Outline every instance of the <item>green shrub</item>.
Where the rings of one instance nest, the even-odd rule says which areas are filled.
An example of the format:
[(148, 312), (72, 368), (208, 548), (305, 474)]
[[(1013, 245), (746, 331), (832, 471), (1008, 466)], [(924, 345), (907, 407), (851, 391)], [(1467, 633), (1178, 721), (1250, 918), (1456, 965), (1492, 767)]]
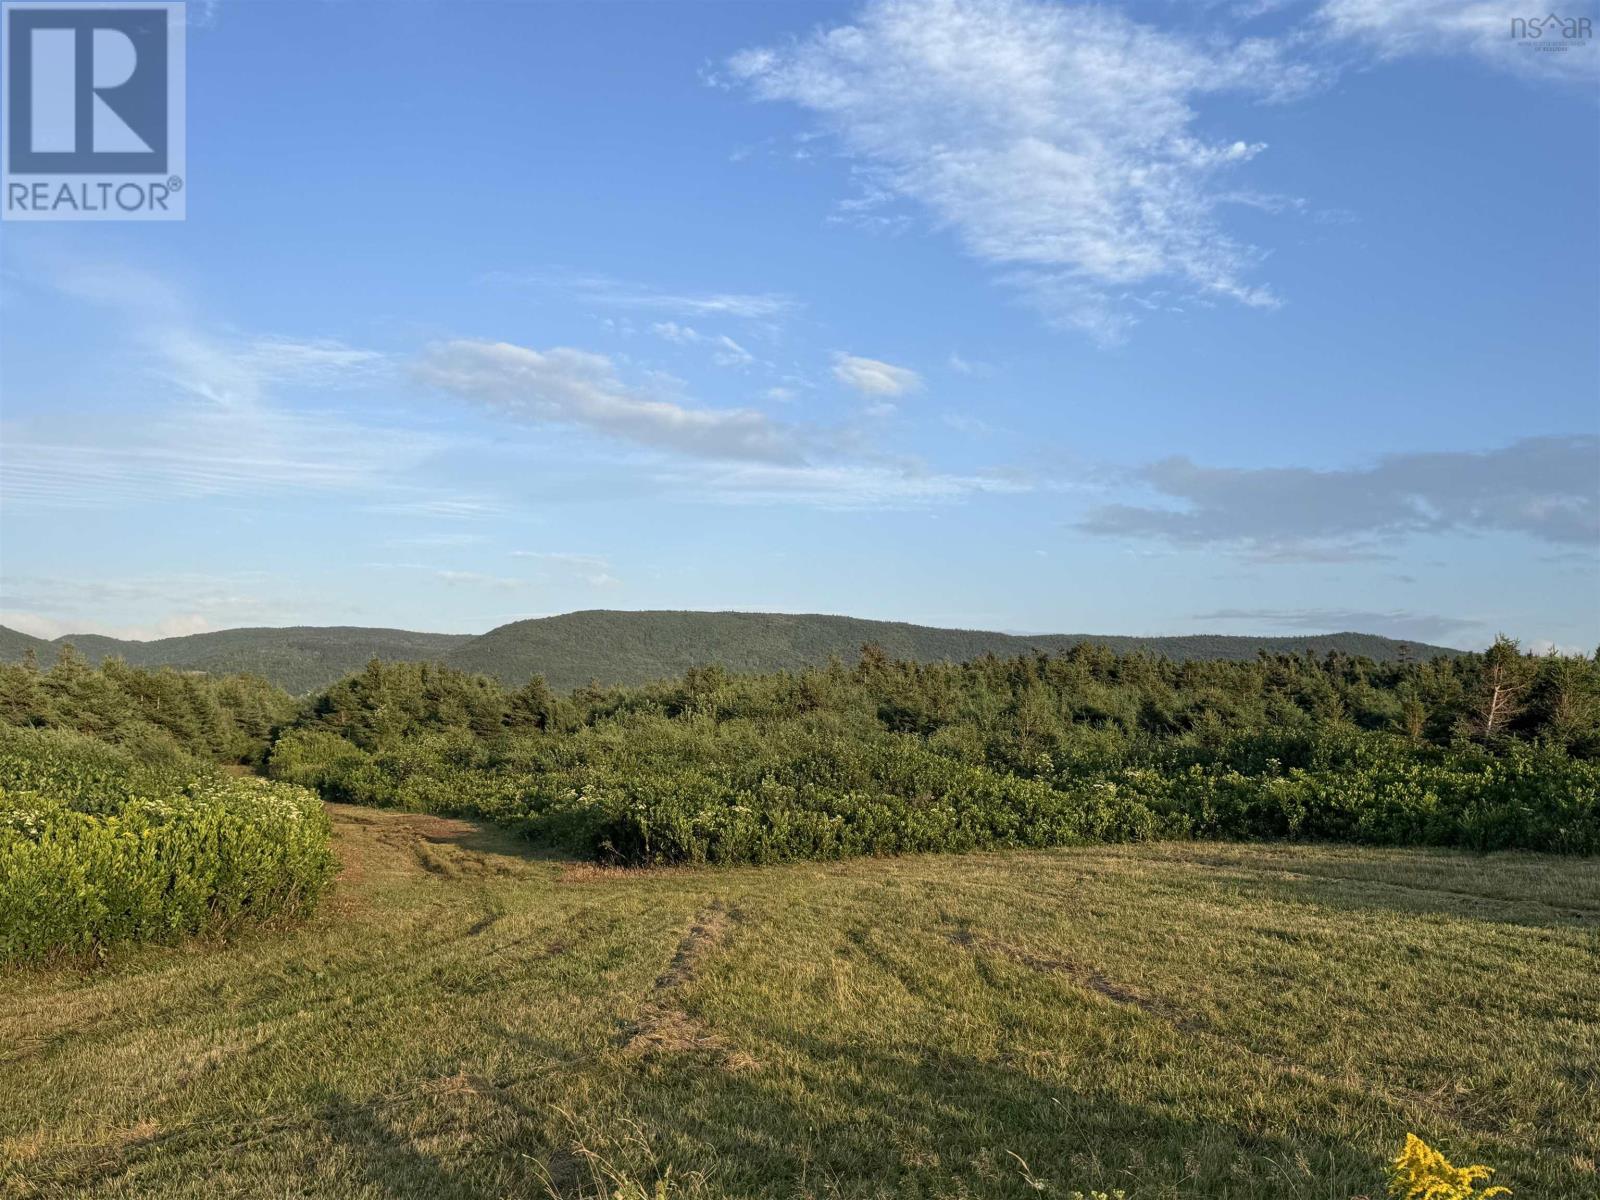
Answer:
[(333, 870), (327, 818), (316, 795), (305, 789), (258, 779), (226, 777), (196, 763), (189, 772), (147, 767), (122, 751), (67, 732), (0, 731), (0, 962), (88, 952), (125, 940), (165, 941), (250, 920), (308, 911), (327, 885)]
[(1478, 719), (1488, 656), (1383, 665), (1345, 657), (1266, 657), (1255, 663), (1174, 663), (1080, 647), (1061, 655), (917, 665), (866, 652), (859, 668), (743, 676), (708, 667), (643, 687), (588, 688), (557, 699), (538, 683), (510, 696), (488, 681), (437, 669), (375, 664), (309, 703), (271, 752), (274, 777), (316, 788), (328, 799), (510, 821), (540, 840), (610, 861), (731, 863), (1176, 837), (1323, 840), (1588, 853), (1600, 851), (1600, 762), (1586, 749), (1600, 740), (1600, 662), (1520, 658), (1504, 645), (1494, 652), (1528, 699), (1492, 731)]

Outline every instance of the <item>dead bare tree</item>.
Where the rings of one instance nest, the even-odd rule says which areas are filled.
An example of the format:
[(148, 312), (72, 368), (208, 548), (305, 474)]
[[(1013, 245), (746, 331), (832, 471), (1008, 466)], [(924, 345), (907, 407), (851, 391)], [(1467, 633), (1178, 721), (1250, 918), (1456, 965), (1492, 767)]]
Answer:
[(1516, 641), (1500, 634), (1494, 644), (1485, 652), (1479, 700), (1475, 710), (1477, 733), (1486, 740), (1502, 734), (1521, 709), (1520, 697), (1526, 686), (1525, 664)]

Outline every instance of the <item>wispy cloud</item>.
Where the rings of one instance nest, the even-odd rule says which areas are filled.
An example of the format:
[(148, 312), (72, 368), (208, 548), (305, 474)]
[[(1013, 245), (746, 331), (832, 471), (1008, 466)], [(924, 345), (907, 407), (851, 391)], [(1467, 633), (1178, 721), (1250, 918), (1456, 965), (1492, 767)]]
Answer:
[(690, 474), (668, 469), (654, 472), (654, 480), (677, 494), (712, 503), (762, 505), (803, 505), (825, 509), (854, 510), (881, 508), (914, 508), (960, 500), (983, 494), (1015, 494), (1033, 490), (1032, 482), (1003, 472), (963, 474), (933, 471), (914, 466), (872, 463), (841, 463), (812, 465), (731, 464)]
[(469, 533), (428, 533), (419, 535), (388, 538), (384, 544), (393, 547), (412, 547), (422, 549), (453, 549), (479, 544), (487, 540), (486, 535)]
[(597, 306), (671, 313), (688, 317), (721, 316), (754, 320), (769, 320), (786, 315), (798, 307), (798, 301), (783, 293), (706, 292), (666, 289), (602, 275), (552, 271), (523, 273), (496, 271), (484, 276), (486, 282), (507, 285), (547, 288), (574, 295), (580, 300)]
[(43, 281), (66, 296), (111, 309), (127, 333), (130, 390), (147, 392), (138, 412), (85, 415), (52, 406), (4, 426), (0, 491), (10, 503), (70, 507), (96, 507), (134, 502), (303, 491), (379, 491), (442, 447), (443, 435), (404, 429), (393, 421), (377, 427), (334, 411), (291, 407), (275, 401), (274, 392), (295, 387), (321, 395), (380, 382), (392, 370), (385, 355), (328, 338), (303, 339), (221, 332), (199, 317), (181, 291), (159, 276), (113, 263), (70, 263), (45, 274)]
[(738, 53), (726, 64), (731, 78), (760, 99), (792, 102), (820, 115), (881, 197), (913, 202), (957, 236), (971, 255), (998, 268), (1053, 319), (1108, 341), (1118, 339), (1133, 321), (1117, 297), (1160, 284), (1262, 307), (1276, 302), (1268, 290), (1247, 280), (1256, 252), (1226, 235), (1216, 220), (1216, 180), (1264, 149), (1252, 141), (1205, 138), (1195, 132), (1197, 99), (1230, 91), (1275, 100), (1306, 90), (1318, 74), (1262, 39), (1215, 43), (1162, 32), (1106, 7), (1054, 5), (1031, 0), (877, 0), (854, 20), (788, 44)]
[(756, 361), (756, 357), (732, 338), (724, 334), (705, 334), (691, 326), (672, 321), (652, 323), (651, 329), (656, 335), (675, 344), (705, 346), (710, 347), (713, 362), (720, 366), (739, 367), (750, 365)]
[(705, 458), (798, 463), (802, 458), (802, 433), (753, 410), (695, 407), (655, 397), (620, 380), (613, 362), (603, 355), (567, 348), (536, 350), (511, 344), (456, 340), (433, 347), (416, 366), (417, 375), (428, 383), (518, 420), (583, 428), (635, 444)]
[(199, 315), (183, 291), (160, 275), (120, 263), (79, 261), (56, 265), (45, 274), (49, 285), (67, 296), (114, 310), (124, 319), (149, 374), (197, 397), (222, 405), (258, 404), (273, 387), (297, 385), (329, 390), (370, 383), (390, 369), (388, 358), (378, 351), (352, 346), (333, 338), (300, 338), (221, 331)]
[(485, 496), (437, 494), (428, 494), (393, 498), (365, 506), (365, 511), (378, 514), (416, 518), (438, 518), (456, 520), (468, 520), (503, 515), (507, 510), (505, 504)]
[(429, 574), (434, 578), (448, 585), (506, 591), (518, 590), (528, 586), (525, 580), (500, 576), (474, 571), (450, 569), (430, 569)]
[(1108, 505), (1089, 513), (1078, 528), (1101, 535), (1157, 539), (1188, 547), (1223, 546), (1264, 561), (1342, 561), (1375, 555), (1381, 542), (1416, 533), (1510, 532), (1553, 543), (1595, 546), (1600, 539), (1600, 437), (1579, 435), (1525, 439), (1500, 449), (1481, 452), (1429, 452), (1387, 455), (1370, 466), (1341, 469), (1205, 467), (1178, 456), (1138, 470), (1136, 478), (1177, 506)]
[(395, 473), (413, 466), (439, 445), (435, 438), (405, 431), (370, 427), (331, 413), (289, 412), (256, 406), (224, 407), (171, 404), (140, 422), (106, 417), (91, 424), (55, 416), (8, 424), (0, 441), (0, 489), (9, 503), (88, 508), (139, 502), (314, 491), (370, 492), (387, 489)]
[(950, 370), (958, 374), (969, 376), (990, 374), (994, 369), (993, 365), (986, 362), (970, 359), (955, 351), (951, 351), (947, 358), (947, 365)]
[(920, 388), (922, 382), (919, 374), (914, 370), (873, 359), (840, 352), (834, 354), (832, 371), (836, 379), (855, 390), (867, 395), (883, 397), (897, 397)]

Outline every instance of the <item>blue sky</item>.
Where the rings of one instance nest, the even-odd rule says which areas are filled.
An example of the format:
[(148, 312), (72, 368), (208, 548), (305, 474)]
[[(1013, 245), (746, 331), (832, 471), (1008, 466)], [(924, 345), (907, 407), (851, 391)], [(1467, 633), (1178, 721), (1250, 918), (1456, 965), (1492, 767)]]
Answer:
[(187, 222), (11, 224), (0, 230), (0, 621), (33, 632), (156, 636), (251, 624), (358, 624), (475, 632), (521, 617), (598, 607), (816, 611), (1021, 631), (1139, 633), (1368, 631), (1474, 647), (1505, 631), (1530, 643), (1590, 649), (1600, 640), (1600, 44), (1541, 54), (1509, 39), (1518, 4), (1392, 0), (1226, 3), (378, 4), (240, 1), (190, 6)]

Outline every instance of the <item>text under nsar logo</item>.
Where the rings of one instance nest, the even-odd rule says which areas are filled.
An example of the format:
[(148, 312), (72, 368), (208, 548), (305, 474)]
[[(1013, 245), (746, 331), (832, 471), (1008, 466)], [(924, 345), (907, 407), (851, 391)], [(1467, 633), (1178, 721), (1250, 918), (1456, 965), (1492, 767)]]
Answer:
[(182, 220), (186, 214), (184, 3), (6, 3), (0, 16), (4, 81), (0, 91), (0, 215), (9, 220)]

